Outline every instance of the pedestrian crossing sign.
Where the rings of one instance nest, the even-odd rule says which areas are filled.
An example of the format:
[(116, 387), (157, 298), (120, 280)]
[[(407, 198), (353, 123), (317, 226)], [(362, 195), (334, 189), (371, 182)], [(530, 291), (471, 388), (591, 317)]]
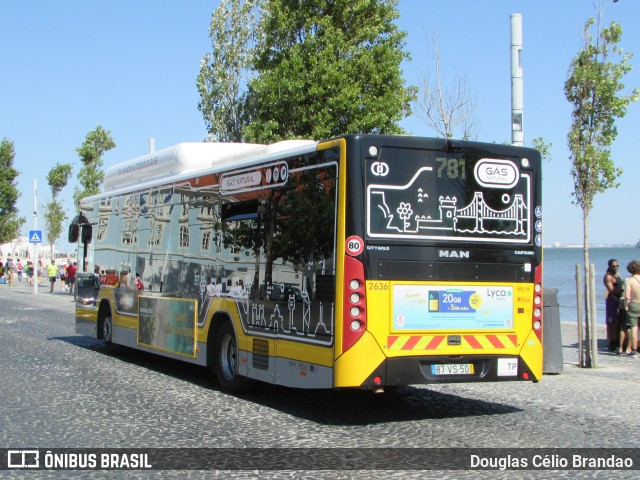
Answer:
[(40, 230), (33, 230), (29, 231), (29, 243), (42, 243), (42, 231)]

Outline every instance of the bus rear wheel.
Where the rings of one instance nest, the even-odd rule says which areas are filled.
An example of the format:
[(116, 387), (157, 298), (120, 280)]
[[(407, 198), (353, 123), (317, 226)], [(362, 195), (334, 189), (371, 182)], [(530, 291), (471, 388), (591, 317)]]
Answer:
[(246, 391), (250, 388), (252, 382), (238, 374), (238, 348), (237, 341), (233, 327), (229, 321), (225, 321), (216, 332), (214, 345), (215, 350), (212, 367), (220, 386), (222, 390), (232, 393), (238, 393)]

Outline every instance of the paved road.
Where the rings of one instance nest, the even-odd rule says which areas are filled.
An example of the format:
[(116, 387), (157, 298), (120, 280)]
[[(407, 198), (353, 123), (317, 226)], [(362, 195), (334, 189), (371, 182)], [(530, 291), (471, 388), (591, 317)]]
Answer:
[[(553, 447), (636, 447), (640, 424), (637, 403), (640, 396), (640, 360), (623, 358), (601, 351), (599, 369), (577, 369), (575, 327), (562, 324), (564, 367), (562, 374), (545, 376), (540, 383), (512, 383), (407, 387), (385, 395), (356, 391), (328, 391), (312, 392), (264, 386), (249, 395), (231, 396), (218, 391), (207, 370), (128, 350), (117, 357), (105, 353), (100, 342), (74, 334), (72, 297), (42, 289), (36, 297), (25, 285), (0, 288), (0, 448), (119, 447), (283, 447), (469, 447), (530, 448)], [(389, 478), (390, 472), (341, 472), (305, 472), (299, 476), (314, 478)], [(223, 475), (244, 478), (298, 478), (290, 472), (236, 472)], [(454, 472), (436, 475), (440, 478), (474, 478), (478, 473)], [(425, 473), (407, 472), (395, 474), (399, 478), (425, 478)], [(530, 477), (548, 478), (549, 472), (517, 472)], [(493, 478), (513, 478), (508, 472), (482, 473)], [(636, 478), (630, 472), (615, 472), (616, 478)], [(83, 472), (83, 478), (97, 478), (105, 473)], [(209, 477), (212, 473), (185, 472), (189, 476)], [(53, 473), (39, 472), (59, 479), (70, 476)], [(597, 474), (582, 472), (583, 476), (597, 478)]]

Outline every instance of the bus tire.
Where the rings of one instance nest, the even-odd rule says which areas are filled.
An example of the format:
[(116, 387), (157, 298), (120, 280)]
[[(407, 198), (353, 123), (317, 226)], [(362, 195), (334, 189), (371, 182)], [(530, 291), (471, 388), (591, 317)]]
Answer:
[(244, 392), (250, 389), (250, 380), (238, 374), (238, 347), (236, 335), (230, 321), (226, 320), (220, 325), (215, 334), (214, 339), (214, 351), (212, 368), (218, 381), (220, 388), (225, 391), (231, 393), (239, 393)]
[(109, 353), (116, 353), (118, 350), (117, 345), (113, 343), (113, 331), (114, 333), (113, 318), (110, 308), (107, 306), (105, 310), (101, 309), (100, 331), (100, 338), (103, 338), (105, 350)]

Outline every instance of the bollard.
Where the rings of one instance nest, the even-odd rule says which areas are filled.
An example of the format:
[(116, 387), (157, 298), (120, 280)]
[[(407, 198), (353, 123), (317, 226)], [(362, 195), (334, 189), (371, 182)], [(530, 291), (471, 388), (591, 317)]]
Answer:
[(559, 310), (559, 305), (557, 299), (558, 289), (552, 288), (544, 288), (543, 293), (543, 374), (558, 374), (562, 372), (563, 368), (563, 356)]

